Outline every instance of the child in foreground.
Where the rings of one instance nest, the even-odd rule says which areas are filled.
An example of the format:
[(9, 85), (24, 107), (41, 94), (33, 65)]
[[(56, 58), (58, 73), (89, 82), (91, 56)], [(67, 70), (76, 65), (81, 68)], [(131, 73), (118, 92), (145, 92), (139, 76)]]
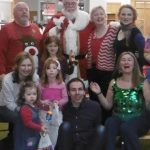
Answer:
[(38, 100), (39, 100), (39, 92), (37, 86), (32, 82), (27, 82), (23, 84), (20, 90), (19, 96), (18, 103), (20, 106), (21, 107), (19, 112), (20, 114), (20, 121), (17, 126), (16, 130), (17, 134), (16, 136), (18, 135), (20, 136), (16, 137), (18, 142), (16, 144), (15, 150), (37, 150), (40, 138), (40, 132), (46, 132), (46, 129), (44, 125), (42, 125), (42, 124), (39, 117), (39, 110), (36, 105)]
[[(40, 116), (42, 121), (45, 125), (49, 134), (53, 146), (55, 146), (57, 138), (58, 133), (58, 129), (60, 124), (62, 120), (62, 116), (61, 109), (66, 102), (68, 101), (68, 97), (65, 84), (62, 78), (61, 73), (61, 69), (59, 61), (48, 58), (45, 62), (42, 74), (41, 83), (39, 87), (40, 89), (41, 94), (40, 109), (41, 107)], [(48, 119), (47, 121), (47, 115), (48, 111), (51, 111), (52, 113), (52, 120)]]

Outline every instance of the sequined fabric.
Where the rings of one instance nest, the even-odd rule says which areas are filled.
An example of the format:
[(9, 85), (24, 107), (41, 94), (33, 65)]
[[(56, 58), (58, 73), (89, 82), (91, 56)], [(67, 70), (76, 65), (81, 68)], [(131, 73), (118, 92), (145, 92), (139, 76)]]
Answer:
[(143, 83), (142, 83), (138, 85), (134, 88), (130, 89), (123, 89), (117, 86), (116, 82), (114, 81), (113, 89), (114, 93), (114, 98), (113, 96), (114, 104), (114, 110), (113, 114), (119, 117), (124, 120), (130, 119), (130, 118), (138, 116), (142, 113), (143, 108), (144, 104), (144, 101), (142, 91)]

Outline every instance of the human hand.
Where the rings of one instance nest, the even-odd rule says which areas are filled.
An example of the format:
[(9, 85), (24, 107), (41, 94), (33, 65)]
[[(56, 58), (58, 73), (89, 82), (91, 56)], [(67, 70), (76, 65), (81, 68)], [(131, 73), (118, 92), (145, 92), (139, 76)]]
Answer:
[(44, 99), (46, 100), (41, 100), (41, 103), (45, 105), (51, 105), (53, 103), (48, 99)]
[(90, 83), (90, 88), (95, 94), (99, 94), (101, 91), (101, 89), (99, 85), (97, 84), (99, 83), (93, 82)]
[(69, 59), (70, 62), (76, 65), (77, 65), (78, 62), (75, 57), (75, 52), (72, 50), (70, 50)]
[(42, 124), (41, 131), (43, 132), (47, 132), (47, 128), (43, 125)]
[(58, 100), (54, 100), (53, 103), (55, 105), (59, 105), (59, 101)]
[(5, 75), (6, 74), (1, 74), (0, 76), (0, 80), (4, 80), (3, 79)]
[(47, 130), (47, 128), (43, 125), (42, 124), (41, 130), (42, 132), (46, 132)]
[(73, 51), (74, 50), (70, 50), (69, 59), (69, 61), (74, 62), (75, 60), (75, 55)]

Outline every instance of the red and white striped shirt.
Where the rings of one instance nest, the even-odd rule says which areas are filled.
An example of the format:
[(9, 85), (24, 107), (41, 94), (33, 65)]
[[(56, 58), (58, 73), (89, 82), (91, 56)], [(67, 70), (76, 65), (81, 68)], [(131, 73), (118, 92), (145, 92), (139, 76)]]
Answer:
[(110, 71), (114, 70), (115, 62), (115, 55), (113, 46), (116, 36), (118, 29), (114, 27), (109, 26), (107, 31), (105, 35), (104, 36), (100, 38), (95, 35), (93, 31), (89, 36), (88, 41), (88, 46), (87, 61), (87, 65), (88, 69), (92, 68), (92, 65), (93, 63), (96, 64), (96, 68), (100, 70)]

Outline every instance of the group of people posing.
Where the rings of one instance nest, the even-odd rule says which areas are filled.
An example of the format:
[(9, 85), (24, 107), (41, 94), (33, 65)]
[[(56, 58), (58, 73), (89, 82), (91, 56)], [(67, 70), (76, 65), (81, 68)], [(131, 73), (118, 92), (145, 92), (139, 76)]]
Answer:
[[(142, 73), (143, 65), (150, 65), (144, 58), (144, 53), (145, 39), (135, 23), (137, 16), (136, 10), (130, 5), (122, 5), (119, 10), (118, 14), (119, 24), (115, 22), (107, 24), (107, 15), (104, 8), (101, 6), (94, 7), (89, 14), (78, 9), (78, 0), (62, 0), (63, 8), (62, 13), (57, 14), (50, 19), (43, 34), (40, 33), (38, 27), (34, 24), (29, 22), (29, 9), (26, 3), (22, 2), (18, 2), (13, 9), (14, 21), (3, 26), (0, 32), (0, 78), (2, 82), (2, 86), (0, 94), (0, 119), (4, 121), (8, 121), (13, 128), (14, 150), (37, 150), (41, 132), (49, 133), (48, 134), (52, 143), (52, 149), (59, 150), (115, 150), (116, 137), (120, 136), (124, 143), (125, 150), (141, 150), (140, 144), (138, 138), (146, 133), (150, 127), (150, 83)], [(57, 120), (47, 120), (47, 112), (51, 111), (53, 117), (56, 107), (58, 112)], [(88, 92), (89, 98), (86, 97)]]

